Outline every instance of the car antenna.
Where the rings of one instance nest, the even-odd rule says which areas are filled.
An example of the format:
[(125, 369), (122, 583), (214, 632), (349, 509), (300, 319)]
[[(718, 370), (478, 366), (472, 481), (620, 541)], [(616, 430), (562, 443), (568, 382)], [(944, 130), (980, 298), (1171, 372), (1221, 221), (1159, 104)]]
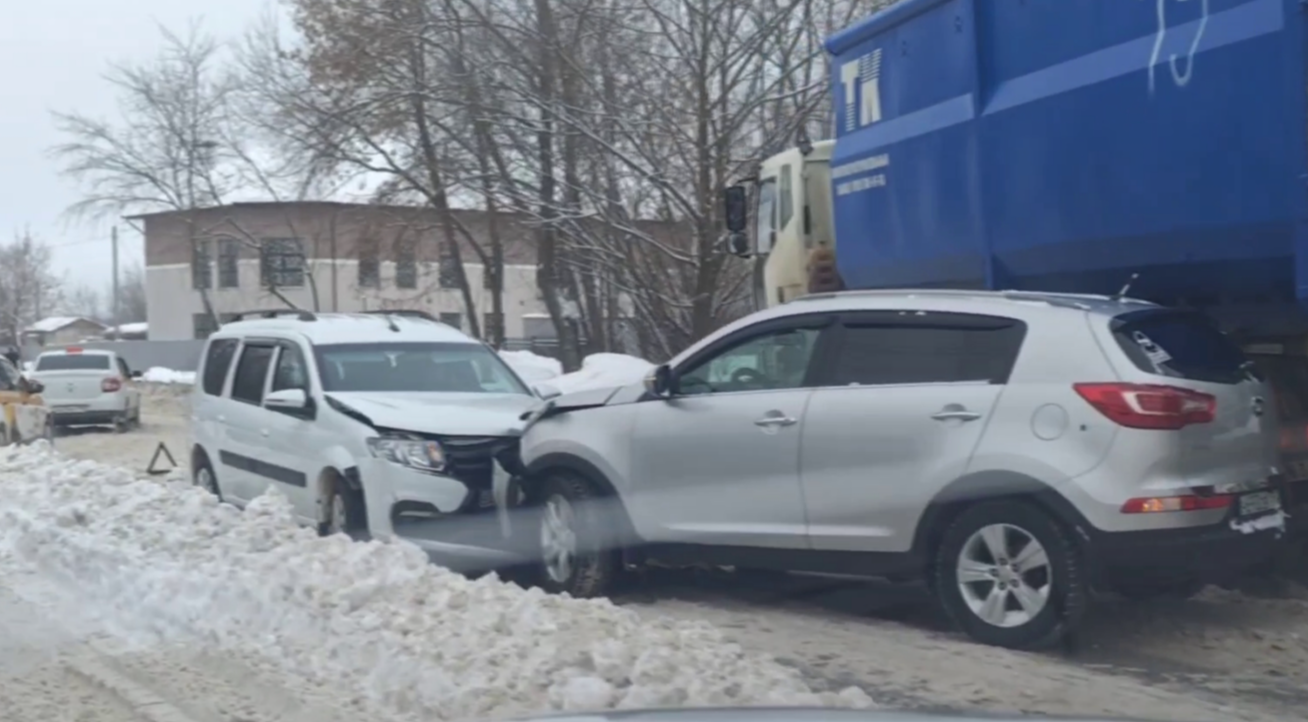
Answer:
[(1128, 280), (1117, 293), (1111, 296), (1111, 300), (1119, 301), (1128, 294), (1132, 286), (1139, 276), (1139, 272), (1134, 272), (1129, 278)]
[(384, 316), (388, 324), (389, 330), (393, 332), (399, 332), (400, 328), (398, 326), (395, 322), (391, 314), (387, 313)]

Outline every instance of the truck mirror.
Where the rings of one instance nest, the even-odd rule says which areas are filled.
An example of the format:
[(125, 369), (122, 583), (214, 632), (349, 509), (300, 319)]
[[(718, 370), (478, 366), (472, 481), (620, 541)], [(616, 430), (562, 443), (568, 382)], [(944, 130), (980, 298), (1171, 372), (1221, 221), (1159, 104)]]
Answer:
[(747, 192), (743, 185), (737, 184), (724, 188), (724, 201), (726, 229), (732, 233), (743, 233), (747, 227)]
[(729, 252), (733, 255), (743, 258), (748, 258), (751, 254), (748, 236), (742, 232), (733, 232), (728, 235), (727, 242)]

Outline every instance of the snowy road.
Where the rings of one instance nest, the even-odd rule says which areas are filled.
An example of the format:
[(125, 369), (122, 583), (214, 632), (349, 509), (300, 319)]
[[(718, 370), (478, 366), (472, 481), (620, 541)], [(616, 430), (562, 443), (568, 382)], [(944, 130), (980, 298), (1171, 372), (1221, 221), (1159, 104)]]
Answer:
[[(887, 706), (1118, 716), (1166, 720), (1283, 720), (1300, 718), (1308, 693), (1308, 597), (1262, 600), (1215, 590), (1192, 602), (1137, 605), (1110, 602), (1091, 617), (1079, 655), (1023, 654), (974, 645), (942, 630), (914, 591), (869, 584), (841, 585), (804, 580), (754, 585), (719, 575), (662, 572), (614, 605), (539, 596), (488, 579), (474, 582), (436, 570), (398, 548), (319, 539), (291, 528), (276, 504), (262, 504), (244, 515), (209, 504), (188, 487), (155, 482), (131, 486), (123, 473), (30, 457), (18, 471), (0, 461), (0, 541), (41, 566), (44, 578), (80, 579), (83, 608), (90, 603), (118, 638), (133, 640), (144, 660), (161, 648), (191, 656), (194, 669), (226, 669), (228, 678), (264, 680), (263, 699), (308, 699), (365, 711), (375, 720), (404, 720), (426, 710), (432, 719), (487, 717), (569, 707), (775, 701), (858, 702), (861, 693), (832, 694), (853, 685)], [(59, 439), (65, 454), (111, 461), (140, 472), (161, 438), (185, 463), (185, 401), (173, 394), (151, 394), (144, 433), (123, 436), (94, 432)]]

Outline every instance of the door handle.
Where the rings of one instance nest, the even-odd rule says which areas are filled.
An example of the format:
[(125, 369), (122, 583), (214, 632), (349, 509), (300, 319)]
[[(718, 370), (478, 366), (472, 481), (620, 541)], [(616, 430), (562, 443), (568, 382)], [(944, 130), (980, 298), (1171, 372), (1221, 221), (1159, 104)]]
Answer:
[(796, 419), (785, 416), (766, 416), (754, 421), (755, 425), (760, 427), (779, 426), (789, 426), (796, 423)]
[(262, 436), (267, 437), (270, 435), (270, 431), (265, 429), (266, 430), (261, 430), (260, 432)]
[(946, 409), (932, 414), (931, 418), (935, 420), (949, 420), (972, 421), (980, 418), (981, 414), (963, 409)]
[(227, 420), (226, 419), (225, 415), (219, 415), (215, 418), (220, 422), (224, 422)]

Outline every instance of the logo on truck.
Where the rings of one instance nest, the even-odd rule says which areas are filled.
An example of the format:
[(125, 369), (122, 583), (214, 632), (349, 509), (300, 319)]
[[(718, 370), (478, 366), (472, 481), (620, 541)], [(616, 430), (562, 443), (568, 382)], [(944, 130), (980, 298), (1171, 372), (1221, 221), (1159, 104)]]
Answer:
[(881, 70), (882, 49), (878, 48), (870, 53), (843, 64), (840, 69), (844, 100), (844, 124), (845, 132), (851, 132), (862, 127), (882, 120), (881, 96), (879, 85)]
[[(1194, 59), (1199, 45), (1204, 35), (1209, 16), (1209, 0), (1198, 0), (1200, 13), (1195, 34), (1182, 61), (1179, 54), (1171, 53), (1167, 59), (1171, 76), (1177, 87), (1185, 87), (1191, 79), (1193, 73)], [(1148, 76), (1149, 90), (1152, 95), (1155, 91), (1155, 74), (1162, 55), (1162, 50), (1167, 34), (1167, 6), (1170, 1), (1181, 3), (1193, 2), (1195, 0), (1156, 0), (1157, 32), (1152, 49), (1148, 67)]]

